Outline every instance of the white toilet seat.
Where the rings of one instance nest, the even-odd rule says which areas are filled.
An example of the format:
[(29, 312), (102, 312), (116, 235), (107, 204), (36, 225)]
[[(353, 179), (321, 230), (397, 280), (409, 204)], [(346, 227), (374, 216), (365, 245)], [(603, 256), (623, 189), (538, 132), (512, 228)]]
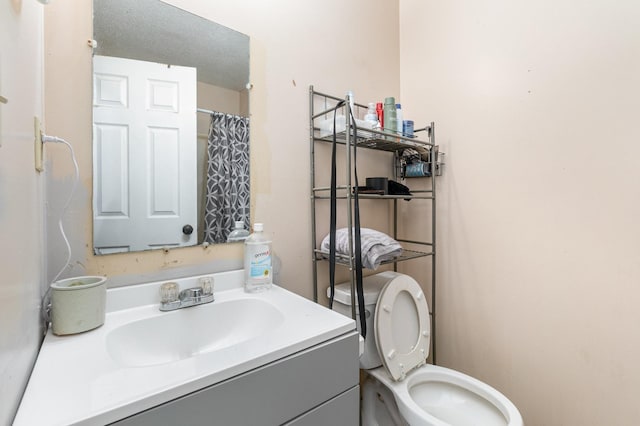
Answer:
[(381, 290), (377, 303), (374, 319), (374, 330), (377, 348), (383, 363), (394, 380), (403, 380), (409, 371), (425, 363), (429, 353), (430, 339), (430, 319), (427, 302), (424, 293), (418, 283), (408, 275), (399, 274)]
[(524, 426), (523, 420), (515, 405), (506, 397), (494, 388), (472, 377), (448, 368), (426, 364), (410, 373), (404, 381), (394, 381), (383, 366), (366, 372), (378, 380), (394, 394), (396, 403), (403, 418), (412, 426), (451, 426), (472, 425), (495, 426)]
[(430, 320), (427, 301), (418, 283), (410, 276), (399, 274), (381, 290), (376, 307), (374, 322), (374, 331), (378, 350), (384, 366), (366, 371), (393, 392), (399, 412), (411, 426), (462, 426), (472, 425), (495, 426), (523, 426), (522, 418), (513, 403), (494, 388), (468, 375), (443, 367), (426, 364), (430, 340)]

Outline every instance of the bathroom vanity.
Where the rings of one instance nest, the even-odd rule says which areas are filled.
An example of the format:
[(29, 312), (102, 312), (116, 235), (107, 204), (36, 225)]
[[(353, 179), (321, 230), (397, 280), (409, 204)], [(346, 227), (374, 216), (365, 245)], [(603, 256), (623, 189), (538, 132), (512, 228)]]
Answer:
[[(49, 332), (43, 344), (14, 424), (81, 425), (113, 424), (120, 425), (231, 425), (324, 425), (328, 424), (357, 425), (359, 416), (358, 336), (354, 321), (276, 286), (264, 293), (248, 294), (242, 290), (242, 270), (213, 274), (215, 302), (169, 312), (159, 312), (159, 289), (162, 282), (150, 283), (107, 290), (107, 317), (103, 327), (78, 335), (58, 337)], [(199, 276), (176, 280), (181, 288), (195, 287)]]

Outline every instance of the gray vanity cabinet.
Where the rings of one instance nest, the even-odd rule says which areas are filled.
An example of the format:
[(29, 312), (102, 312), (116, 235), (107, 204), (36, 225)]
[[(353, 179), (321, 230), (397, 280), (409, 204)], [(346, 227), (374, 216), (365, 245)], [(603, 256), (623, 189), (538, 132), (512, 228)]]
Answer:
[(309, 426), (339, 425), (344, 426), (359, 425), (359, 391), (358, 334), (354, 331), (227, 380), (121, 420), (112, 424), (120, 426), (167, 426), (180, 425), (263, 426), (276, 425)]

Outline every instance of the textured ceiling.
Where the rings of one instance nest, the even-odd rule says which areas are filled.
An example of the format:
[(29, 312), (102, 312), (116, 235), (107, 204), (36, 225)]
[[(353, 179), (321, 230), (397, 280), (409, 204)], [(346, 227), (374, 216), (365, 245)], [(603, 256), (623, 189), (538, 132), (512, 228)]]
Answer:
[(94, 0), (94, 38), (97, 42), (97, 47), (93, 52), (98, 55), (111, 56), (184, 66), (197, 67), (199, 81), (238, 91), (243, 90), (249, 81), (249, 37), (245, 35), (157, 0)]

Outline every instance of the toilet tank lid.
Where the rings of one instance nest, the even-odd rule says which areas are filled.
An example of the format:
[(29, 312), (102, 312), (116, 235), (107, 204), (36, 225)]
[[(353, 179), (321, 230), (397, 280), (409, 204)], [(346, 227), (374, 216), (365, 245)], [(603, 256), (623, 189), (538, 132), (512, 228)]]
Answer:
[[(403, 274), (391, 271), (387, 271), (368, 276), (363, 278), (364, 301), (365, 306), (376, 305), (380, 293), (386, 284), (396, 277)], [(336, 284), (335, 291), (334, 301), (349, 306), (351, 305), (351, 286), (350, 282), (343, 282), (345, 283)], [(330, 288), (327, 288), (327, 297), (330, 297)]]

